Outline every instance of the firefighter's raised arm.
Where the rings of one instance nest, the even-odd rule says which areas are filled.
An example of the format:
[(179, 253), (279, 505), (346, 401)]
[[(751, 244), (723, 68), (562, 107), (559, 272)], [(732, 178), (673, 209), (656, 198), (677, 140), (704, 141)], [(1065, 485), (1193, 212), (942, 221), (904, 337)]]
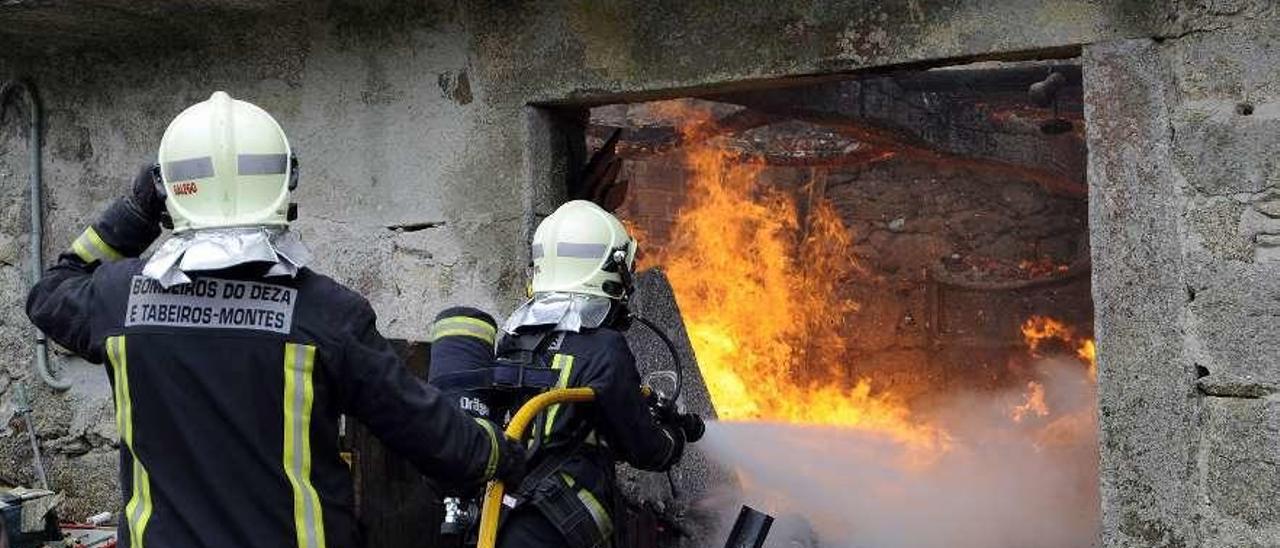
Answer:
[(103, 358), (101, 349), (90, 331), (89, 312), (94, 293), (93, 274), (101, 264), (141, 255), (160, 234), (160, 218), (165, 202), (157, 193), (151, 166), (147, 164), (136, 176), (130, 193), (112, 203), (99, 219), (83, 230), (29, 293), (25, 309), (33, 324), (60, 345), (95, 363), (101, 363)]

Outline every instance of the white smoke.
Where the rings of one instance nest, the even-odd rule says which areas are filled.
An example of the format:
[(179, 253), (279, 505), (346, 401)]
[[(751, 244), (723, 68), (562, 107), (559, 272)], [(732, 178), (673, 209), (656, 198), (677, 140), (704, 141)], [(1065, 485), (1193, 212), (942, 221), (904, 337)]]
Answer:
[(1084, 547), (1096, 544), (1099, 518), (1096, 391), (1077, 361), (1045, 361), (1036, 366), (1037, 381), (1043, 385), (1048, 415), (1032, 413), (1015, 422), (1009, 411), (1026, 400), (1025, 387), (1005, 392), (959, 395), (930, 411), (930, 420), (946, 428), (952, 437), (951, 448), (930, 463), (909, 465), (909, 449), (888, 436), (860, 430), (767, 423), (711, 423), (701, 447), (711, 458), (738, 472), (743, 492), (737, 497), (719, 497), (749, 504), (778, 518), (768, 546), (811, 546), (806, 537), (819, 539), (822, 548), (950, 547), (955, 548), (1041, 548)]

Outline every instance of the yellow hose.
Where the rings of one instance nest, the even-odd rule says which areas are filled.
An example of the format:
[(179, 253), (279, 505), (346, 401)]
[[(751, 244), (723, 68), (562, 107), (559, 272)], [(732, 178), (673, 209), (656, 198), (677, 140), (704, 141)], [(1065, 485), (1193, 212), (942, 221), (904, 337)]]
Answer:
[[(507, 436), (523, 441), (529, 425), (539, 413), (551, 405), (576, 402), (587, 402), (595, 400), (595, 392), (590, 388), (571, 388), (567, 389), (555, 389), (535, 396), (522, 406), (514, 416), (505, 431)], [(495, 480), (488, 485), (482, 506), (478, 548), (495, 548), (499, 521), (505, 487), (502, 482)]]

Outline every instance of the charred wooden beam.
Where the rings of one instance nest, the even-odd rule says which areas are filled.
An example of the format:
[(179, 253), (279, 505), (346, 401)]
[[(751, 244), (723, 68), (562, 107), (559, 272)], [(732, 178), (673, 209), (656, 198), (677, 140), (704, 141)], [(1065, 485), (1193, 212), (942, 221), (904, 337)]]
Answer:
[[(730, 155), (740, 162), (754, 164), (784, 167), (811, 167), (815, 168), (865, 166), (893, 158), (899, 154), (893, 149), (858, 143), (856, 147), (848, 150), (828, 152), (767, 151), (738, 146), (732, 148)], [(624, 139), (615, 144), (618, 156), (630, 159), (638, 159), (665, 154), (677, 149), (679, 141), (673, 128), (661, 128), (669, 131), (664, 136), (656, 128), (643, 128), (644, 134), (653, 140)], [(616, 131), (617, 128), (606, 126), (591, 126), (588, 130), (589, 139), (598, 139), (608, 131)]]
[(778, 154), (746, 153), (739, 155), (739, 160), (745, 163), (782, 167), (829, 168), (838, 167), (862, 167), (891, 159), (898, 155), (896, 151), (877, 147), (864, 146), (852, 152), (830, 155), (802, 155)]
[(891, 77), (899, 87), (906, 91), (919, 92), (952, 93), (963, 91), (975, 94), (1012, 93), (1025, 93), (1031, 85), (1045, 79), (1050, 72), (1065, 76), (1067, 88), (1082, 91), (1082, 70), (1079, 64), (1056, 62), (1023, 65), (1012, 67), (979, 67), (943, 68), (930, 70), (894, 73)]
[[(1029, 179), (1056, 193), (1079, 196), (1086, 193), (1083, 135), (1078, 131), (1061, 135), (1046, 135), (1038, 131), (1038, 123), (1011, 124), (1008, 116), (1002, 116), (990, 106), (995, 103), (1013, 106), (1029, 113), (1025, 92), (1006, 92), (986, 96), (959, 88), (951, 94), (905, 90), (892, 76), (866, 79), (826, 83), (799, 88), (715, 95), (704, 98), (746, 107), (750, 111), (800, 120), (833, 128), (873, 147), (891, 149), (901, 156), (920, 161), (963, 167), (1004, 176)], [(1052, 112), (1044, 112), (1046, 118), (1054, 116)]]
[(623, 129), (615, 129), (590, 158), (586, 166), (570, 180), (568, 191), (569, 199), (585, 199), (593, 201), (611, 212), (613, 209), (604, 203), (604, 199), (616, 185), (616, 179), (621, 163), (616, 150), (617, 145), (623, 132)]
[(671, 126), (621, 127), (594, 123), (587, 128), (587, 139), (599, 142), (607, 142), (614, 131), (622, 130), (621, 138), (615, 147), (620, 155), (632, 157), (640, 155), (665, 153), (681, 146), (702, 142), (719, 136), (736, 134), (777, 121), (776, 117), (747, 109), (743, 109), (717, 120), (693, 125), (683, 129)]

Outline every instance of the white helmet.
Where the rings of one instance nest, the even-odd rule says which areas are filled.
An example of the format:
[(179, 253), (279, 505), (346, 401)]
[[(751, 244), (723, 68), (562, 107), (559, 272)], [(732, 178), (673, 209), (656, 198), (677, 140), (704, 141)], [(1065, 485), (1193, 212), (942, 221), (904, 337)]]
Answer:
[(293, 217), (289, 200), (290, 192), (297, 185), (297, 163), (283, 130), (271, 115), (253, 104), (231, 98), (227, 93), (218, 90), (207, 100), (187, 108), (170, 123), (163, 136), (158, 153), (159, 172), (174, 232), (208, 228), (247, 226), (285, 226)]
[(575, 200), (564, 204), (540, 223), (534, 234), (531, 251), (534, 268), (531, 290), (535, 293), (561, 292), (596, 295), (616, 299), (625, 299), (631, 288), (631, 273), (637, 248), (636, 243), (619, 220), (594, 203), (583, 200)]

